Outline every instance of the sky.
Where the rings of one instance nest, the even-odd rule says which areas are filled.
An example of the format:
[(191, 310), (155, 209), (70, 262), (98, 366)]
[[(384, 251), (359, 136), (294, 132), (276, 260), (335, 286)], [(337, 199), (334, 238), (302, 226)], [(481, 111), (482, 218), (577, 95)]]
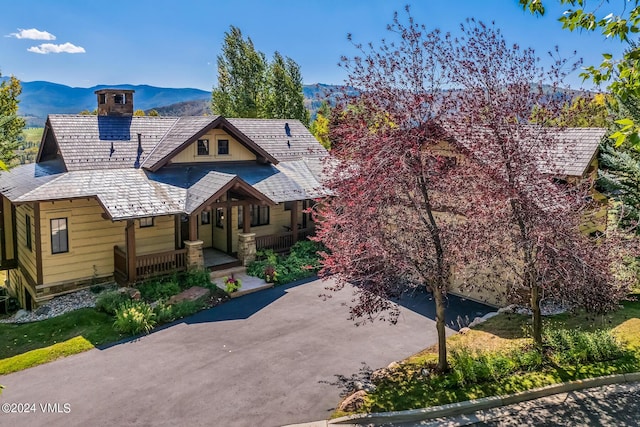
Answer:
[[(547, 14), (543, 17), (534, 17), (519, 6), (517, 0), (313, 0), (118, 0), (97, 1), (77, 0), (17, 0), (3, 3), (0, 18), (0, 72), (4, 75), (14, 75), (25, 82), (43, 80), (75, 87), (89, 87), (100, 84), (145, 84), (162, 87), (211, 89), (217, 82), (217, 57), (220, 53), (225, 33), (231, 25), (238, 26), (269, 59), (276, 51), (295, 60), (301, 67), (304, 83), (342, 84), (345, 80), (345, 71), (338, 66), (341, 56), (353, 57), (357, 52), (346, 36), (351, 33), (355, 42), (375, 43), (391, 35), (386, 29), (396, 11), (403, 15), (405, 5), (409, 4), (415, 20), (431, 29), (436, 28), (455, 34), (462, 22), (471, 17), (487, 23), (494, 22), (509, 42), (534, 49), (543, 62), (548, 61), (548, 52), (558, 46), (563, 56), (583, 59), (586, 66), (601, 63), (603, 51), (619, 55), (625, 47), (619, 42), (605, 39), (598, 33), (572, 33), (563, 29), (557, 19), (562, 12), (557, 0), (547, 0)], [(576, 72), (569, 81), (573, 87), (581, 87), (581, 81)]]

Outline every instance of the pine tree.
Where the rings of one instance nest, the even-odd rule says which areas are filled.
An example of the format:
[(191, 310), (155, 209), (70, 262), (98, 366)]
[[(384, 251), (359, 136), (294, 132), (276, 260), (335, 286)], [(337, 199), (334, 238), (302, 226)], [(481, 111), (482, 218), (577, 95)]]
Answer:
[[(599, 186), (609, 197), (619, 202), (617, 205), (622, 227), (637, 227), (640, 216), (640, 150), (638, 146), (632, 144), (628, 141), (617, 147), (613, 140), (608, 139), (601, 145)], [(624, 99), (618, 97), (618, 117), (629, 117), (640, 124), (640, 98), (630, 96)], [(636, 232), (640, 233), (640, 229), (636, 228)]]

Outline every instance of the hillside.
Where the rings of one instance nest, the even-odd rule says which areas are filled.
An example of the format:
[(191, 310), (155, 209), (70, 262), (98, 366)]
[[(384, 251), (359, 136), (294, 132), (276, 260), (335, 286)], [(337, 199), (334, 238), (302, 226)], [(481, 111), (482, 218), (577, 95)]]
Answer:
[[(22, 93), (20, 97), (19, 114), (26, 119), (28, 127), (42, 127), (48, 114), (75, 114), (84, 110), (93, 111), (96, 107), (96, 90), (109, 87), (135, 90), (134, 108), (143, 110), (147, 112), (154, 109), (162, 115), (174, 115), (181, 116), (210, 114), (209, 105), (211, 93), (203, 90), (190, 88), (164, 88), (146, 85), (100, 85), (87, 88), (72, 87), (45, 81), (35, 81), (31, 82), (22, 82)], [(330, 92), (339, 87), (323, 84), (305, 85), (304, 89), (305, 103), (313, 115), (320, 105), (323, 99), (327, 98)]]

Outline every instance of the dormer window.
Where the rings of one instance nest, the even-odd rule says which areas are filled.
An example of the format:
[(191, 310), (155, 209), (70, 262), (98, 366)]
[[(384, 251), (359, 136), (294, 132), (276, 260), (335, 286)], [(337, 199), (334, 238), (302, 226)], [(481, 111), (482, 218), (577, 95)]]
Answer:
[(114, 103), (117, 104), (123, 105), (126, 104), (126, 95), (123, 93), (117, 93), (119, 94), (114, 94)]
[(220, 139), (218, 140), (217, 141), (217, 154), (220, 155), (229, 155), (229, 140), (225, 139)]
[(200, 156), (208, 156), (209, 154), (209, 140), (207, 139), (201, 139), (197, 141), (197, 155)]

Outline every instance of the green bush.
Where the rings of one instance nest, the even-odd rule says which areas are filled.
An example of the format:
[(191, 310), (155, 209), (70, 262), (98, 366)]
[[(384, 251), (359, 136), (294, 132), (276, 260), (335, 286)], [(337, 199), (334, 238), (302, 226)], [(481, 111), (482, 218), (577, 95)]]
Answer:
[(115, 314), (116, 318), (114, 322), (114, 328), (121, 333), (135, 335), (142, 333), (149, 333), (156, 323), (155, 319), (156, 315), (150, 305), (144, 302), (136, 301), (126, 301), (118, 307)]
[(193, 287), (193, 286), (210, 287), (212, 283), (210, 276), (210, 272), (206, 269), (191, 269), (184, 273), (181, 281), (180, 282), (182, 289), (187, 289)]
[(319, 243), (306, 240), (298, 242), (291, 247), (290, 253), (287, 257), (278, 256), (271, 250), (262, 250), (257, 252), (257, 260), (248, 266), (247, 270), (247, 274), (261, 278), (269, 282), (285, 284), (315, 275), (321, 267), (318, 252), (325, 250), (324, 246)]
[(161, 301), (155, 306), (154, 310), (156, 317), (157, 324), (162, 324), (171, 322), (175, 319), (175, 315), (173, 311), (173, 306), (167, 305)]
[(590, 362), (601, 362), (611, 360), (617, 358), (623, 354), (624, 350), (622, 345), (609, 330), (597, 330), (593, 332), (589, 332), (577, 330), (561, 329), (554, 329), (546, 332), (545, 337), (545, 341), (550, 349), (552, 360), (559, 364), (566, 363), (576, 364)]
[(141, 294), (142, 298), (148, 301), (156, 301), (162, 299), (168, 298), (181, 292), (181, 288), (176, 281), (171, 280), (166, 282), (153, 281), (145, 282), (137, 287)]
[(123, 293), (116, 290), (112, 291), (107, 291), (99, 294), (96, 300), (96, 310), (104, 312), (111, 315), (114, 315), (119, 306), (125, 302), (129, 301), (130, 297), (127, 293)]
[(188, 316), (193, 314), (201, 310), (206, 304), (202, 301), (198, 300), (192, 301), (185, 300), (180, 302), (179, 302), (172, 305), (171, 308), (173, 314), (174, 320)]

